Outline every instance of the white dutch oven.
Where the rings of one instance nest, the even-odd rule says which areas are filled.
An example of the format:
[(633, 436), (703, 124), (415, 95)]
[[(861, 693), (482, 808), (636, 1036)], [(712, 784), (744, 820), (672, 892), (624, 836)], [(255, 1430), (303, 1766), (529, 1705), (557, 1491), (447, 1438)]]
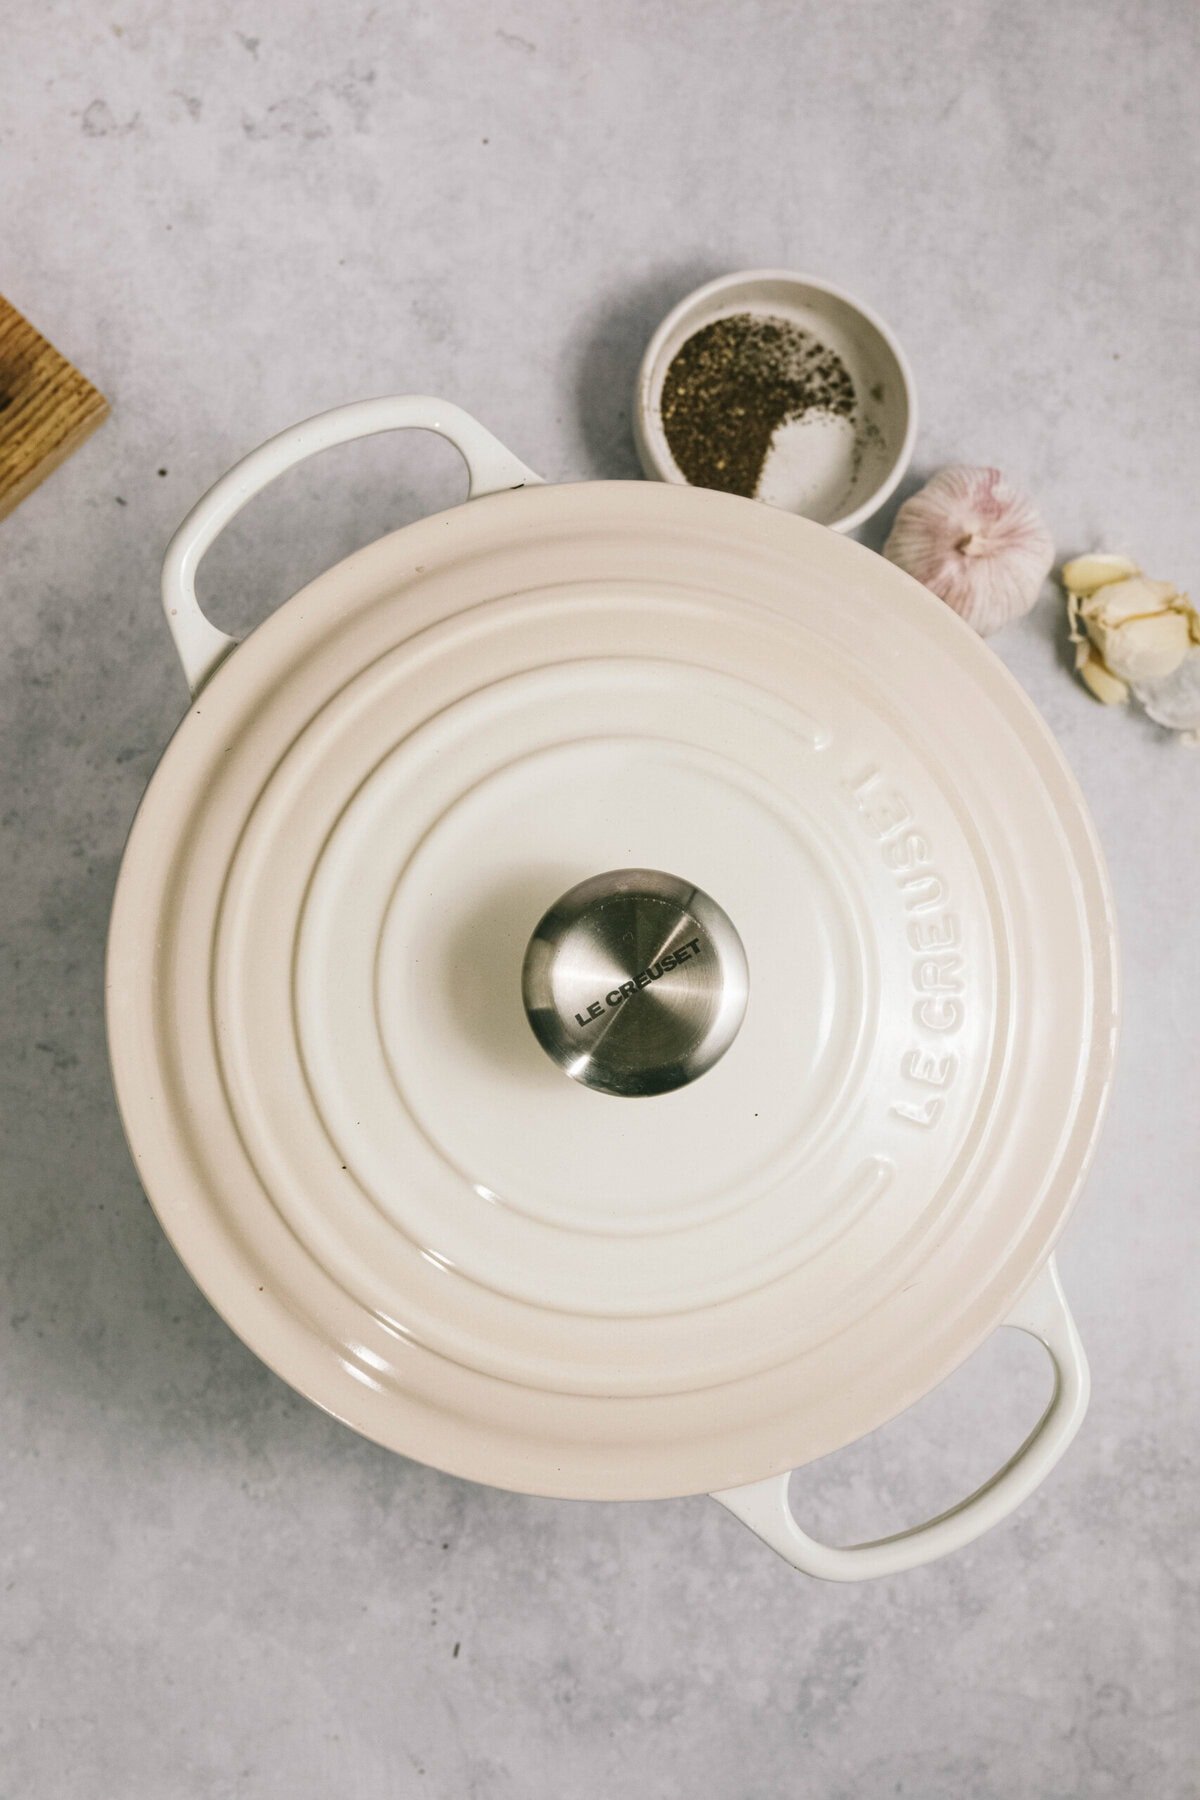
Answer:
[[(143, 799), (120, 872), (108, 954), (109, 1035), (118, 1099), (140, 1176), (168, 1234), (206, 1294), (247, 1344), (292, 1385), (372, 1439), (459, 1476), (538, 1494), (613, 1500), (711, 1493), (799, 1569), (837, 1580), (911, 1568), (973, 1540), (1031, 1494), (1074, 1437), (1087, 1403), (1087, 1366), (1050, 1255), (1085, 1174), (1110, 1078), (1115, 1038), (1115, 952), (1109, 893), (1085, 805), (1048, 732), (1003, 666), (947, 608), (881, 558), (819, 526), (743, 499), (652, 483), (545, 486), (470, 417), (434, 399), (397, 397), (339, 409), (276, 437), (218, 482), (179, 529), (163, 570), (166, 613), (194, 698)], [(617, 1099), (565, 1078), (528, 1028), (521, 965), (536, 921), (563, 890), (601, 871), (642, 866), (686, 876), (718, 901), (746, 949), (750, 999), (732, 1047), (702, 1079), (651, 1098)], [(1055, 1393), (1039, 1426), (994, 1479), (947, 1515), (878, 1543), (831, 1549), (803, 1533), (788, 1507), (788, 1472), (867, 1433), (936, 1386), (1003, 1322), (1037, 1336), (1054, 1362)], [(386, 537), (317, 579), (238, 646), (200, 613), (193, 581), (203, 552), (251, 496), (303, 457), (361, 435), (412, 426), (442, 433), (468, 463), (471, 502)]]

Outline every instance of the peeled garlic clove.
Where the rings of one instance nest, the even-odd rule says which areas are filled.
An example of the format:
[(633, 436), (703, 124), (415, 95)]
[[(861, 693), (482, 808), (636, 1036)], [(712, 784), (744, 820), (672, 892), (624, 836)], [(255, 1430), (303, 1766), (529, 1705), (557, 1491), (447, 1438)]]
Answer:
[(1011, 487), (997, 469), (954, 466), (941, 470), (922, 490), (901, 505), (883, 554), (941, 598), (984, 636), (1030, 610), (1053, 561), (1054, 544), (1031, 502)]
[(1069, 593), (1085, 598), (1107, 585), (1141, 573), (1137, 565), (1129, 558), (1117, 554), (1091, 553), (1076, 558), (1064, 565), (1061, 574), (1062, 583)]
[(1093, 651), (1085, 649), (1081, 660), (1077, 661), (1077, 668), (1082, 680), (1096, 698), (1106, 705), (1124, 704), (1128, 701), (1129, 689), (1127, 683), (1112, 674), (1098, 655)]
[(1200, 648), (1192, 648), (1171, 674), (1156, 681), (1139, 682), (1135, 690), (1137, 697), (1152, 720), (1171, 730), (1190, 734), (1200, 731)]
[(1188, 621), (1183, 613), (1168, 611), (1146, 616), (1135, 616), (1114, 625), (1098, 621), (1089, 625), (1090, 635), (1109, 671), (1130, 684), (1153, 681), (1169, 675), (1183, 660), (1189, 649)]

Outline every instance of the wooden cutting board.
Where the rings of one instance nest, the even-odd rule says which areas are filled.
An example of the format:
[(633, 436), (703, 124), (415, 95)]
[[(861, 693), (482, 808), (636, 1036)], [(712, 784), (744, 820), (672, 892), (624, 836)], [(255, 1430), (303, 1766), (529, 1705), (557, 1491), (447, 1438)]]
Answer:
[(105, 397), (33, 327), (20, 312), (0, 295), (0, 520), (46, 477), (108, 416), (109, 407)]

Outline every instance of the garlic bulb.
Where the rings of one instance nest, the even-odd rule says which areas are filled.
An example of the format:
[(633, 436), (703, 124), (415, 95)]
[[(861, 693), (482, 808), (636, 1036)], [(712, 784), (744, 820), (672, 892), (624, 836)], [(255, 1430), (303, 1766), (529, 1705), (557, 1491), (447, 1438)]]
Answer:
[(1054, 559), (1054, 543), (1031, 502), (1013, 488), (996, 469), (951, 466), (942, 470), (918, 493), (901, 505), (883, 554), (929, 588), (982, 634), (987, 635), (1031, 610)]
[(1079, 557), (1064, 565), (1061, 578), (1067, 595), (1070, 636), (1076, 647), (1076, 669), (1091, 692), (1105, 704), (1123, 703), (1132, 690), (1152, 719), (1170, 729), (1190, 734), (1200, 731), (1200, 614), (1172, 582), (1149, 580), (1128, 557), (1097, 554)]

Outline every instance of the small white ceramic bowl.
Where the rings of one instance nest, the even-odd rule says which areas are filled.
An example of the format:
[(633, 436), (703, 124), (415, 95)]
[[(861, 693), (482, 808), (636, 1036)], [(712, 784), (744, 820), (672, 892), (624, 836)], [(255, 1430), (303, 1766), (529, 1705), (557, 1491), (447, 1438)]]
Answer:
[(915, 385), (907, 359), (888, 327), (870, 310), (828, 282), (784, 271), (759, 269), (720, 277), (689, 294), (667, 315), (649, 342), (639, 371), (634, 406), (635, 439), (644, 472), (653, 479), (686, 483), (671, 453), (661, 419), (662, 384), (675, 354), (696, 331), (717, 319), (741, 312), (776, 316), (796, 323), (838, 354), (854, 383), (857, 405), (853, 422), (819, 414), (779, 428), (755, 497), (845, 532), (862, 525), (892, 494), (909, 464), (915, 439), (917, 416)]

